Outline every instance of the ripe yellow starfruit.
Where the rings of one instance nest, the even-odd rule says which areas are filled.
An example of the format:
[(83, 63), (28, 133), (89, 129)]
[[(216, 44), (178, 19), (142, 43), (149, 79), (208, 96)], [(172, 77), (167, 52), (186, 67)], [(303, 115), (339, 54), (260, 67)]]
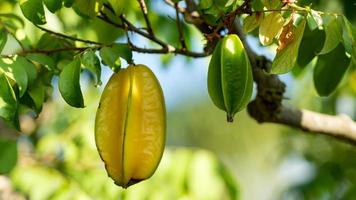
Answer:
[(125, 69), (121, 69), (118, 73), (114, 73), (105, 87), (100, 102), (95, 121), (95, 139), (97, 148), (101, 158), (104, 162), (108, 175), (113, 179), (116, 184), (125, 188), (148, 178), (152, 176), (158, 166), (162, 156), (165, 144), (166, 124), (166, 113), (163, 93), (158, 80), (150, 69), (143, 65), (131, 65)]

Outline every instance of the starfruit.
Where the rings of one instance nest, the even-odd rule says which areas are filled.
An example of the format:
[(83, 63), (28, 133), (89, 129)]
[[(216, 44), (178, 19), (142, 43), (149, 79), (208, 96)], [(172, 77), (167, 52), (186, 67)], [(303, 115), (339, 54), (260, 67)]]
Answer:
[(100, 102), (95, 121), (95, 139), (97, 148), (101, 158), (104, 162), (108, 175), (113, 179), (116, 184), (125, 188), (148, 178), (152, 176), (158, 166), (162, 156), (165, 144), (166, 122), (166, 113), (163, 93), (158, 80), (150, 69), (143, 65), (131, 65), (125, 69), (121, 69), (118, 73), (114, 73), (105, 87)]
[(238, 36), (234, 34), (230, 34), (220, 40), (215, 48), (209, 64), (207, 86), (208, 84), (208, 91), (212, 101), (218, 108), (227, 112), (227, 121), (232, 122), (235, 114), (246, 107), (251, 97), (253, 89), (253, 81), (251, 65), (247, 54), (241, 41)]

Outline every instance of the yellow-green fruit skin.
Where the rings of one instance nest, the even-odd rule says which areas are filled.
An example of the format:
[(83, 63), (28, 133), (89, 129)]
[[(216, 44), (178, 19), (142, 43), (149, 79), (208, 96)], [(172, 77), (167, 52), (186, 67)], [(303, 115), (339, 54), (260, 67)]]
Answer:
[(251, 97), (253, 89), (253, 82), (251, 65), (242, 43), (238, 36), (234, 34), (231, 34), (226, 36), (221, 40), (218, 43), (214, 51), (209, 64), (207, 85), (209, 94), (214, 104), (220, 109), (226, 111), (228, 121), (232, 122), (235, 114), (246, 107)]
[(163, 93), (159, 83), (152, 71), (147, 67), (143, 65), (138, 65), (134, 66), (130, 66), (125, 69), (121, 69), (118, 73), (114, 73), (105, 87), (100, 102), (95, 121), (95, 139), (97, 148), (101, 158), (104, 162), (108, 175), (114, 180), (116, 184), (125, 188), (148, 178), (152, 176), (158, 166), (164, 150), (166, 130), (166, 112)]

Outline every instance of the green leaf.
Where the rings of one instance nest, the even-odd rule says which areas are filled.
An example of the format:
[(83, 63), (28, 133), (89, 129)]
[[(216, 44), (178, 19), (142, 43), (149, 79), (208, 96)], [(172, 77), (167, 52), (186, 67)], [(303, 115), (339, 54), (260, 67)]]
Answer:
[(6, 73), (9, 77), (15, 81), (19, 89), (19, 95), (20, 97), (23, 96), (23, 95), (27, 89), (28, 83), (28, 78), (27, 73), (25, 69), (26, 66), (21, 65), (24, 63), (18, 61), (18, 56), (15, 60), (4, 58), (0, 59), (0, 68), (2, 68)]
[(96, 17), (97, 13), (96, 8), (97, 1), (95, 0), (76, 0), (74, 5), (73, 7), (76, 12), (80, 15), (84, 17), (87, 17), (92, 18)]
[(46, 55), (42, 54), (29, 54), (25, 57), (30, 60), (38, 63), (42, 65), (48, 69), (50, 71), (56, 70), (55, 69), (56, 67), (55, 62), (52, 58)]
[(17, 102), (15, 93), (4, 71), (0, 68), (0, 96), (4, 101), (5, 102), (9, 104), (16, 104)]
[(22, 57), (18, 57), (17, 59), (18, 65), (22, 66), (22, 68), (24, 68), (26, 72), (28, 80), (28, 83), (29, 85), (33, 83), (37, 77), (37, 70), (35, 65), (31, 62), (26, 59), (27, 58)]
[(127, 44), (117, 43), (112, 46), (112, 47), (117, 54), (122, 58), (124, 59), (129, 63), (133, 62), (132, 61), (132, 57), (133, 57), (131, 48), (130, 48)]
[(234, 177), (225, 166), (221, 163), (217, 162), (217, 172), (222, 179), (223, 179), (225, 186), (227, 189), (229, 193), (230, 197), (230, 199), (238, 199), (240, 193), (238, 183), (237, 185), (236, 180)]
[(0, 68), (0, 117), (4, 119), (6, 123), (13, 127), (17, 129), (19, 129), (19, 125), (17, 111), (17, 101), (15, 93), (4, 71)]
[(343, 17), (343, 43), (347, 53), (356, 57), (355, 51), (356, 53), (356, 30), (344, 15)]
[(344, 47), (341, 45), (337, 45), (339, 46), (330, 52), (330, 53), (319, 56), (316, 66), (314, 69), (314, 85), (316, 90), (320, 96), (327, 96), (331, 94), (335, 90), (342, 79), (350, 64), (350, 59), (346, 56)]
[(44, 3), (50, 12), (54, 13), (60, 9), (61, 9), (62, 5), (62, 1), (60, 0), (43, 0), (44, 2)]
[(124, 10), (127, 5), (128, 5), (129, 1), (130, 0), (106, 0), (110, 3), (116, 14), (116, 15), (120, 15), (124, 13)]
[(28, 0), (26, 1), (20, 5), (22, 11), (25, 17), (33, 23), (38, 25), (42, 25), (46, 23), (45, 15), (43, 6), (42, 1), (43, 0)]
[(325, 29), (326, 37), (323, 48), (319, 54), (324, 54), (328, 53), (338, 46), (339, 43), (342, 38), (342, 27), (339, 21), (340, 21), (338, 17), (334, 17), (326, 26), (325, 24)]
[(257, 28), (260, 24), (263, 18), (263, 13), (257, 12), (258, 13), (253, 13), (253, 14), (248, 16), (244, 19), (243, 26), (243, 31), (246, 33), (248, 33), (252, 31)]
[(105, 47), (100, 50), (100, 56), (103, 61), (104, 64), (108, 66), (114, 71), (116, 72), (121, 68), (121, 64), (120, 57), (117, 52), (117, 48), (109, 47)]
[(80, 69), (81, 71), (80, 64), (80, 60), (77, 58), (72, 61), (72, 62), (65, 66), (61, 73), (59, 77), (59, 90), (64, 100), (70, 105), (74, 107), (81, 108), (85, 107), (84, 106), (84, 102), (82, 92), (80, 86)]
[(306, 23), (303, 19), (297, 28), (293, 26), (293, 30), (294, 40), (286, 47), (277, 53), (272, 65), (272, 69), (271, 72), (275, 74), (281, 74), (289, 72), (295, 65), (297, 60), (298, 52), (301, 41), (303, 37), (303, 35), (305, 28)]
[(199, 7), (202, 11), (203, 10), (210, 8), (213, 4), (213, 0), (201, 0), (199, 3)]
[(9, 13), (0, 13), (0, 18), (5, 18), (13, 20), (11, 21), (15, 21), (19, 24), (20, 24), (19, 28), (24, 28), (25, 24), (22, 18), (15, 14)]
[(17, 142), (15, 141), (17, 140), (0, 138), (0, 150), (1, 154), (0, 159), (0, 174), (8, 174), (16, 165), (18, 156), (17, 149)]
[(0, 53), (1, 53), (7, 41), (7, 32), (4, 30), (0, 30)]
[(316, 57), (318, 52), (320, 52), (321, 48), (322, 48), (323, 42), (325, 39), (325, 35), (324, 31), (317, 29), (311, 31), (309, 27), (308, 29), (306, 26), (303, 36), (299, 49), (297, 60), (298, 65), (302, 68), (306, 66)]
[(323, 21), (321, 16), (317, 11), (310, 9), (310, 10), (307, 15), (307, 19), (308, 25), (311, 30), (315, 30), (317, 28), (322, 26), (323, 25)]
[(34, 84), (28, 91), (28, 93), (32, 100), (34, 105), (35, 110), (38, 114), (42, 109), (42, 107), (44, 100), (45, 102), (45, 87), (42, 83), (42, 82), (38, 80)]
[(283, 27), (284, 21), (284, 20), (280, 13), (276, 12), (274, 12), (270, 14), (266, 16), (265, 16), (261, 22), (259, 30), (259, 38), (262, 45), (268, 45), (272, 43), (274, 38), (280, 33)]
[(279, 0), (262, 0), (262, 1), (264, 5), (267, 9), (276, 9), (280, 7), (281, 5), (281, 1)]
[(97, 56), (94, 51), (90, 50), (88, 51), (86, 51), (82, 56), (82, 64), (94, 75), (96, 82), (95, 80), (97, 86), (102, 84), (101, 79), (101, 67), (99, 58)]
[(253, 5), (251, 5), (253, 9), (253, 10), (258, 11), (264, 10), (263, 9), (264, 6), (261, 0), (254, 0), (250, 3)]
[(68, 8), (72, 6), (74, 4), (75, 0), (62, 0), (64, 4), (64, 6)]

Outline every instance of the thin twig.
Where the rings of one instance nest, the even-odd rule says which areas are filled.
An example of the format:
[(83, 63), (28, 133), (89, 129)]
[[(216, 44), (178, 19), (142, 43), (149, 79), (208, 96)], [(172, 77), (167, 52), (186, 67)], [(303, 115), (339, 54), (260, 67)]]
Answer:
[[(174, 2), (170, 0), (164, 0), (165, 3), (173, 8), (177, 9), (176, 8), (176, 7)], [(183, 13), (183, 14), (186, 13), (186, 9), (178, 6), (178, 12)]]
[(101, 43), (89, 40), (82, 39), (71, 36), (66, 35), (61, 33), (55, 32), (53, 31), (40, 26), (36, 26), (38, 25), (35, 26), (43, 31), (53, 35), (67, 39), (74, 41), (77, 41), (89, 44), (102, 45)]
[(180, 15), (178, 8), (178, 3), (175, 3), (174, 5), (176, 12), (176, 19), (177, 27), (179, 34), (179, 38), (181, 45), (182, 49), (187, 49), (186, 43), (185, 41), (183, 27), (181, 22), (180, 19), (179, 15)]
[(134, 32), (143, 36), (158, 44), (164, 48), (167, 48), (168, 46), (165, 42), (159, 39), (154, 35), (147, 33), (136, 27), (129, 21), (123, 16), (121, 16), (121, 20), (127, 25), (127, 29), (130, 31)]
[(94, 47), (63, 47), (63, 48), (45, 49), (34, 49), (18, 53), (17, 55), (23, 56), (23, 55), (35, 53), (46, 54), (61, 52), (66, 51), (77, 51), (82, 52), (88, 49), (92, 48)]
[[(156, 49), (144, 48), (136, 46), (129, 41), (128, 44), (130, 46), (131, 50), (137, 52), (141, 53), (160, 54), (166, 54), (170, 53), (183, 55), (196, 58), (209, 56), (208, 55), (211, 53), (204, 52), (198, 53), (200, 52), (193, 52), (175, 48), (170, 46), (167, 48)], [(67, 51), (77, 51), (82, 52), (88, 49), (100, 49), (105, 46), (111, 46), (109, 45), (99, 45), (99, 46), (77, 47), (67, 47), (51, 49), (34, 49), (20, 52), (16, 54), (4, 55), (0, 55), (0, 57), (5, 58), (11, 58), (15, 56), (15, 55), (24, 56), (28, 54), (38, 53), (41, 54), (47, 54), (60, 52)]]
[(148, 17), (148, 13), (147, 6), (145, 2), (145, 0), (138, 0), (138, 2), (139, 2), (142, 13), (143, 14), (146, 25), (147, 30), (149, 34), (154, 35), (152, 27), (150, 21)]
[(138, 47), (131, 43), (132, 44), (129, 44), (131, 49), (134, 51), (143, 53), (160, 54), (166, 54), (171, 53), (176, 54), (183, 55), (191, 57), (198, 58), (209, 56), (211, 54), (208, 52), (194, 52), (181, 49), (177, 49), (173, 47), (169, 46), (168, 48), (164, 49), (165, 48), (159, 49), (151, 49)]

